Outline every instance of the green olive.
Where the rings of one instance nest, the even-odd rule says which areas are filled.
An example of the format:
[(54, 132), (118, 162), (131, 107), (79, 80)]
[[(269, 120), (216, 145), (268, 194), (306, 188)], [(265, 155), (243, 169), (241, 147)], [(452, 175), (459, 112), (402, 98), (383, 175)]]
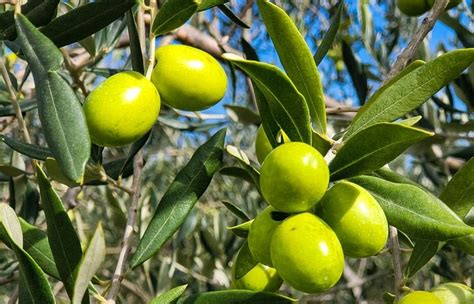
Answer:
[(271, 242), (271, 258), (274, 266), (284, 281), (294, 288), (303, 292), (310, 293), (318, 293), (326, 291), (337, 283), (342, 274), (344, 266), (344, 257), (342, 248), (336, 235), (326, 223), (316, 216), (310, 213), (301, 213), (289, 217), (282, 222), (274, 231)]
[(256, 291), (264, 291), (273, 292), (278, 290), (282, 284), (282, 280), (275, 269), (261, 264), (258, 264), (249, 271), (249, 272), (239, 279), (235, 279), (235, 268), (240, 266), (233, 264), (232, 271), (232, 284), (235, 288), (240, 289), (246, 289)]
[(311, 146), (300, 142), (290, 142), (279, 146), (272, 151), (266, 158), (261, 168), (260, 183), (262, 193), (267, 202), (276, 209), (281, 211), (290, 213), (295, 212), (302, 212), (308, 210), (320, 201), (326, 190), (329, 182), (329, 170), (325, 161), (321, 154)]
[(419, 16), (427, 12), (430, 8), (429, 4), (428, 4), (427, 0), (397, 0), (397, 5), (400, 11), (406, 15), (414, 17), (415, 16)]
[(397, 304), (443, 304), (439, 298), (433, 294), (429, 292), (423, 291), (415, 291), (406, 295), (402, 298), (398, 302)]
[(272, 212), (276, 211), (273, 207), (269, 206), (260, 214), (256, 217), (252, 223), (249, 234), (247, 239), (250, 251), (255, 260), (265, 265), (272, 266), (270, 251), (271, 238), (275, 228), (281, 223), (272, 219), (271, 214)]
[(463, 284), (451, 282), (452, 283), (448, 283), (442, 284), (433, 288), (430, 292), (435, 295), (440, 299), (443, 304), (470, 304), (474, 303), (474, 294), (473, 290), (469, 287)]
[(381, 207), (372, 195), (366, 190), (358, 185), (345, 181), (336, 184), (330, 189), (326, 193), (320, 203), (320, 216), (334, 231), (338, 237), (344, 250), (345, 255), (358, 258), (372, 256), (378, 253), (385, 246), (388, 236), (388, 225), (386, 217)]
[(227, 79), (226, 74), (219, 62), (207, 53), (198, 49), (182, 45), (167, 45), (157, 49), (156, 54), (156, 63), (152, 75), (152, 80), (159, 92), (163, 102), (172, 107), (180, 110), (195, 111), (203, 110), (214, 105), (224, 97), (227, 86)]
[(150, 130), (154, 124), (158, 116), (160, 108), (160, 97), (154, 85), (142, 75), (136, 72), (127, 71), (116, 74), (108, 78), (89, 94), (85, 101), (83, 106), (92, 142), (100, 146), (111, 147), (126, 145), (138, 139)]

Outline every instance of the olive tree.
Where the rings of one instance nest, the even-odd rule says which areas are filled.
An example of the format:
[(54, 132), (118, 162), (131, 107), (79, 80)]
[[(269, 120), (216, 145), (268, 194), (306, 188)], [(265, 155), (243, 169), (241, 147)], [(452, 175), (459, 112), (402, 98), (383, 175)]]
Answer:
[[(411, 290), (428, 290), (443, 282), (457, 282), (469, 285), (472, 277), (474, 178), (472, 135), (474, 36), (467, 20), (472, 17), (472, 2), (465, 1), (456, 6), (448, 0), (424, 1), (420, 19), (403, 15), (393, 1), (292, 1), (244, 0), (88, 1), (30, 0), (26, 1), (1, 1), (0, 31), (2, 47), (0, 93), (0, 191), (1, 195), (0, 214), (0, 298), (11, 303), (99, 302), (206, 303), (394, 303)], [(137, 140), (111, 147), (94, 139), (89, 118), (97, 110), (84, 111), (85, 100), (110, 77), (131, 71), (150, 84), (160, 46), (179, 43), (197, 48), (216, 58), (225, 69), (229, 86), (222, 103), (202, 112), (166, 101), (160, 87), (161, 109), (152, 129), (143, 131)], [(276, 181), (288, 182), (288, 176), (264, 174), (264, 158), (254, 146), (258, 126), (268, 152), (297, 142), (321, 157), (320, 166), (327, 166), (326, 184), (319, 182), (321, 172), (287, 171), (301, 184), (323, 188), (320, 196), (303, 209), (275, 207), (268, 192), (295, 195)], [(320, 289), (298, 284), (304, 277), (277, 276), (287, 256), (275, 263), (277, 254), (301, 253), (303, 264), (288, 260), (290, 270), (320, 270), (324, 259), (302, 246), (283, 245), (292, 226), (317, 221), (338, 245), (337, 265), (341, 266), (332, 283)], [(347, 248), (333, 218), (342, 207), (326, 205), (334, 197), (347, 203), (354, 188), (377, 212), (379, 242), (374, 250), (354, 244)], [(180, 92), (192, 91), (213, 79), (193, 78), (171, 64), (158, 78), (183, 73)], [(434, 25), (444, 23), (453, 39), (431, 50), (429, 42)], [(94, 117), (101, 124), (115, 113), (129, 119), (132, 115), (116, 107), (111, 96), (108, 112)], [(253, 240), (258, 220), (278, 229), (275, 243), (269, 230)], [(263, 264), (252, 243), (273, 248), (269, 262)], [(304, 231), (297, 236), (309, 245), (322, 237)], [(296, 153), (288, 154), (278, 162), (298, 168)], [(442, 285), (433, 291), (440, 299), (448, 287)], [(453, 285), (472, 297), (470, 288)], [(256, 285), (243, 282), (254, 274)], [(131, 83), (116, 85), (116, 93)], [(362, 216), (356, 213), (350, 221), (357, 222)], [(262, 279), (258, 271), (272, 277)]]

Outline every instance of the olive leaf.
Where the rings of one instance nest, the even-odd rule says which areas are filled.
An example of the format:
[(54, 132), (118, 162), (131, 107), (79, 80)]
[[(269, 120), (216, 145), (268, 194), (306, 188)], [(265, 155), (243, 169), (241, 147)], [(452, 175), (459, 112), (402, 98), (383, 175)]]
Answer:
[[(313, 58), (311, 51), (294, 23), (284, 10), (266, 0), (257, 0), (257, 4), (264, 23), (268, 33), (274, 44), (279, 57), (286, 72), (298, 91), (304, 96), (304, 100), (309, 111), (317, 132), (321, 134), (326, 134), (326, 117), (324, 95), (321, 80), (317, 66)], [(289, 136), (293, 141), (293, 138)]]
[(45, 214), (47, 226), (47, 233), (55, 263), (61, 279), (70, 298), (73, 299), (75, 279), (75, 271), (81, 260), (82, 256), (81, 244), (78, 236), (70, 220), (61, 200), (51, 185), (42, 169), (37, 165), (36, 169), (41, 198), (41, 205)]
[[(440, 199), (446, 203), (457, 214), (464, 220), (474, 205), (474, 158), (471, 158), (453, 177), (449, 182), (440, 195)], [(449, 241), (450, 244), (474, 256), (474, 235), (469, 235)]]
[(329, 28), (326, 32), (324, 36), (313, 57), (316, 64), (319, 65), (326, 55), (332, 44), (336, 36), (339, 29), (342, 14), (344, 6), (344, 1), (340, 0), (337, 6), (336, 14), (332, 18), (332, 20)]
[(25, 143), (3, 135), (0, 135), (0, 141), (2, 141), (6, 144), (12, 149), (22, 154), (38, 160), (45, 160), (49, 157), (53, 157), (51, 151), (47, 148), (35, 145)]
[(222, 129), (210, 138), (207, 142), (197, 149), (188, 163), (178, 174), (162, 198), (143, 236), (140, 240), (138, 247), (132, 258), (131, 263), (132, 267), (136, 267), (154, 255), (163, 245), (179, 228), (200, 197), (205, 191), (210, 183), (215, 172), (220, 168), (223, 156), (224, 142), (226, 129)]
[(245, 241), (237, 254), (235, 261), (234, 260), (235, 265), (233, 266), (235, 279), (238, 280), (242, 278), (244, 276), (258, 264), (258, 263), (253, 257), (250, 251), (247, 240)]
[(369, 173), (381, 167), (394, 159), (406, 150), (412, 144), (427, 138), (434, 134), (420, 129), (394, 123), (379, 123), (363, 130), (352, 137), (342, 146), (329, 166), (331, 174), (331, 180), (337, 180), (363, 174)]
[(387, 217), (389, 224), (411, 236), (421, 239), (437, 241), (443, 241), (474, 233), (474, 228), (467, 225), (445, 204), (436, 197), (416, 186), (406, 184), (390, 182), (373, 176), (358, 176), (349, 180), (367, 189), (376, 199), (383, 209)]
[[(312, 136), (312, 130), (310, 122), (309, 111), (304, 96), (300, 94), (295, 86), (289, 78), (276, 66), (261, 62), (246, 60), (236, 55), (227, 53), (222, 56), (234, 65), (243, 70), (252, 80), (256, 86), (264, 96), (267, 103), (275, 120), (292, 141), (299, 141), (311, 144)], [(260, 115), (265, 110), (259, 108)]]
[(149, 304), (173, 304), (181, 297), (188, 285), (184, 285), (178, 286), (176, 287), (171, 289), (156, 297), (149, 302)]
[(152, 31), (154, 35), (158, 36), (169, 32), (181, 26), (198, 10), (201, 0), (167, 0), (164, 4), (160, 9), (154, 20), (152, 27)]
[(440, 243), (435, 241), (425, 240), (418, 240), (415, 244), (414, 248), (411, 254), (407, 265), (405, 269), (405, 277), (410, 278), (415, 274), (424, 266), (430, 261), (432, 257), (436, 255), (440, 247)]
[(383, 88), (382, 92), (377, 94), (376, 98), (371, 98), (361, 109), (357, 114), (348, 129), (344, 137), (346, 139), (363, 129), (380, 122), (392, 121), (406, 114), (419, 106), (427, 100), (445, 85), (454, 79), (465, 69), (474, 62), (474, 49), (462, 49), (449, 52), (439, 57), (434, 60), (414, 69), (402, 77), (393, 82), (390, 86)]
[(8, 247), (12, 249), (18, 259), (20, 272), (19, 293), (19, 303), (55, 303), (55, 299), (52, 291), (46, 276), (36, 262), (23, 248), (23, 237), (20, 223), (13, 209), (6, 204), (0, 204), (0, 236), (2, 240)]
[(81, 183), (83, 178), (86, 163), (89, 158), (91, 146), (89, 134), (83, 110), (79, 100), (70, 86), (59, 74), (58, 70), (63, 62), (63, 56), (50, 40), (42, 34), (22, 15), (16, 15), (16, 26), (21, 46), (31, 68), (35, 82), (35, 86), (37, 91), (38, 111), (40, 119), (48, 145), (64, 173), (70, 180)]
[(60, 16), (45, 26), (41, 28), (41, 32), (45, 35), (59, 47), (80, 41), (104, 28), (119, 18), (135, 4), (135, 0), (124, 0), (120, 1), (112, 0), (100, 0), (102, 1), (91, 2), (74, 9)]
[(253, 220), (249, 220), (251, 221), (248, 221), (238, 225), (227, 227), (228, 231), (229, 230), (237, 236), (239, 237), (246, 238), (247, 238)]

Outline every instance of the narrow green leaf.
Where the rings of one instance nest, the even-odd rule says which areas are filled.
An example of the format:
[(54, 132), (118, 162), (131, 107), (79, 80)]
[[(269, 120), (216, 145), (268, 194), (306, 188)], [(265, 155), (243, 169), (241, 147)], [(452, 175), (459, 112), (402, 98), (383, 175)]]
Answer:
[(407, 149), (412, 144), (432, 136), (433, 134), (420, 129), (392, 123), (379, 123), (363, 130), (352, 137), (342, 146), (329, 166), (331, 174), (331, 180), (337, 180), (363, 174), (369, 173), (379, 168), (393, 160)]
[(64, 207), (59, 197), (52, 187), (42, 169), (37, 165), (37, 174), (41, 197), (41, 205), (45, 214), (47, 225), (47, 233), (55, 263), (61, 279), (70, 298), (73, 298), (74, 282), (74, 271), (81, 261), (82, 255), (82, 251), (80, 241)]
[[(23, 14), (25, 14), (31, 23), (38, 27), (48, 24), (53, 18), (56, 14), (57, 7), (60, 1), (58, 0), (29, 0), (26, 4), (22, 5), (21, 10)], [(15, 39), (17, 34), (16, 32), (14, 18), (14, 12), (15, 11), (11, 10), (0, 14), (0, 32), (3, 39), (11, 40)]]
[(22, 247), (23, 240), (18, 237), (22, 234), (20, 224), (14, 210), (6, 204), (0, 204), (0, 234), (4, 242), (14, 251), (19, 263), (20, 273), (19, 296), (19, 302), (23, 303), (46, 304), (55, 303), (55, 299), (48, 281), (44, 273), (34, 260)]
[(258, 264), (258, 263), (253, 257), (250, 251), (247, 241), (244, 242), (244, 243), (237, 254), (236, 259), (235, 258), (233, 269), (235, 277), (237, 280), (242, 278), (244, 276)]
[(200, 5), (199, 6), (198, 11), (201, 11), (209, 9), (215, 6), (217, 6), (229, 2), (229, 0), (202, 0)]
[(255, 94), (257, 107), (261, 118), (262, 123), (261, 124), (269, 141), (273, 148), (275, 148), (280, 144), (276, 140), (281, 129), (275, 117), (265, 96), (255, 83), (256, 82), (252, 81), (252, 85)]
[(258, 304), (280, 304), (295, 303), (295, 300), (285, 296), (274, 293), (266, 292), (258, 292), (247, 290), (226, 290), (222, 291), (214, 291), (197, 294), (181, 298), (177, 303), (180, 304), (220, 304), (224, 303), (229, 304), (243, 304), (247, 303)]
[(420, 116), (416, 116), (405, 119), (398, 121), (394, 122), (396, 123), (407, 126), (413, 126), (419, 122), (423, 117), (419, 115)]
[[(287, 76), (278, 67), (265, 63), (246, 60), (238, 56), (231, 54), (224, 54), (223, 58), (229, 61), (236, 66), (241, 69), (248, 75), (263, 94), (266, 100), (275, 120), (292, 141), (299, 141), (311, 144), (312, 136), (312, 130), (310, 122), (308, 106), (307, 106), (303, 95), (300, 94), (295, 86)], [(263, 109), (259, 109), (261, 114)]]
[(435, 256), (438, 251), (439, 247), (439, 243), (428, 240), (418, 240), (416, 243), (414, 248), (411, 254), (407, 265), (405, 269), (405, 277), (410, 278), (415, 274), (424, 266), (431, 260), (431, 258)]
[(367, 75), (361, 62), (356, 56), (352, 50), (351, 46), (344, 39), (342, 42), (342, 54), (343, 60), (346, 66), (350, 76), (360, 102), (360, 104), (364, 104), (366, 100), (368, 92), (368, 80)]
[(377, 200), (383, 209), (387, 217), (389, 224), (406, 233), (409, 235), (417, 238), (438, 241), (443, 241), (474, 233), (474, 228), (464, 224), (460, 218), (444, 203), (434, 196), (413, 185), (389, 182), (379, 178), (370, 176), (361, 176), (349, 179), (354, 183), (358, 184), (368, 190)]
[(223, 205), (230, 211), (235, 215), (241, 219), (245, 221), (249, 221), (250, 219), (248, 215), (239, 207), (231, 203), (226, 201), (222, 201)]
[(242, 20), (237, 16), (234, 13), (228, 6), (224, 4), (219, 4), (221, 5), (218, 5), (219, 10), (225, 15), (235, 24), (245, 29), (249, 29), (251, 27), (248, 25)]
[(106, 247), (102, 225), (99, 223), (93, 236), (90, 241), (90, 242), (78, 267), (75, 277), (75, 282), (72, 303), (77, 304), (81, 303), (85, 293), (87, 294), (87, 290), (90, 281), (94, 276), (97, 271), (104, 261), (106, 252)]
[(134, 17), (132, 9), (131, 9), (126, 12), (127, 24), (128, 31), (130, 42), (130, 56), (132, 63), (133, 70), (140, 73), (144, 75), (145, 73), (144, 63), (142, 51), (139, 39), (139, 36), (136, 23)]
[(176, 287), (171, 289), (156, 297), (149, 302), (149, 304), (174, 304), (181, 297), (188, 285), (184, 285), (178, 286)]
[(253, 184), (258, 187), (260, 186), (256, 185), (255, 184), (254, 179), (250, 173), (245, 169), (240, 167), (234, 166), (230, 167), (224, 167), (219, 170), (219, 173), (223, 175), (228, 176), (239, 178)]
[(326, 134), (326, 117), (324, 95), (321, 81), (319, 73), (311, 51), (294, 23), (284, 10), (266, 0), (257, 0), (257, 4), (268, 32), (271, 38), (285, 70), (297, 89), (304, 97), (312, 119), (315, 125), (316, 131), (322, 134)]
[(229, 227), (226, 228), (229, 230), (237, 236), (239, 237), (246, 238), (247, 238), (253, 220), (251, 220), (241, 224)]
[(332, 44), (337, 34), (340, 24), (342, 13), (344, 6), (344, 1), (340, 0), (337, 9), (336, 13), (333, 17), (329, 28), (325, 34), (313, 57), (316, 64), (317, 65), (321, 64), (320, 63), (326, 55)]
[(446, 203), (452, 210), (462, 218), (463, 218), (467, 215), (469, 211), (474, 205), (474, 158), (471, 158), (453, 177), (449, 182), (440, 195), (440, 199)]
[(63, 62), (63, 58), (59, 50), (22, 15), (17, 15), (16, 24), (22, 49), (31, 67), (35, 82), (37, 93), (39, 115), (48, 145), (64, 173), (70, 180), (82, 183), (86, 163), (89, 158), (91, 146), (88, 129), (82, 107), (73, 90), (57, 71)]
[(23, 248), (23, 235), (20, 223), (17, 216), (15, 212), (9, 205), (4, 203), (0, 203), (0, 222), (3, 226), (4, 232), (6, 232), (2, 234), (2, 239), (4, 239), (5, 244), (9, 245), (8, 243), (14, 242), (18, 247)]
[(38, 160), (45, 160), (49, 157), (53, 157), (51, 151), (47, 148), (18, 141), (12, 138), (0, 134), (0, 141), (2, 141), (6, 144), (12, 149), (22, 154)]
[(204, 144), (198, 148), (188, 163), (178, 174), (162, 198), (149, 225), (140, 241), (137, 249), (132, 258), (131, 265), (135, 267), (141, 264), (155, 254), (161, 247), (179, 228), (197, 201), (207, 188), (210, 183), (215, 172), (219, 169), (222, 161), (226, 129), (223, 129), (214, 135)]
[(97, 32), (119, 18), (135, 4), (135, 0), (124, 0), (120, 1), (112, 0), (103, 0), (89, 3), (74, 9), (63, 15), (57, 18), (41, 29), (42, 32), (54, 42), (56, 46), (61, 47), (81, 40)]
[(260, 125), (261, 121), (260, 116), (256, 113), (250, 109), (246, 107), (234, 105), (224, 105), (224, 106), (229, 117), (233, 120), (240, 123), (247, 125)]
[(363, 129), (380, 122), (392, 121), (406, 114), (421, 105), (445, 85), (454, 79), (464, 70), (474, 62), (474, 49), (461, 49), (459, 50), (451, 51), (424, 65), (415, 69), (394, 82), (390, 86), (385, 88), (376, 98), (373, 98), (362, 107), (352, 122), (345, 136), (347, 138)]
[(167, 0), (164, 4), (160, 9), (154, 20), (153, 24), (152, 29), (153, 34), (157, 36), (167, 33), (183, 25), (197, 10), (201, 1), (199, 0)]
[(259, 191), (260, 191), (260, 174), (258, 170), (253, 167), (250, 163), (250, 161), (244, 151), (241, 150), (234, 146), (228, 145), (225, 150), (228, 154), (236, 159), (237, 159), (240, 164), (250, 177), (252, 180), (251, 182), (256, 186)]
[[(29, 100), (25, 101), (21, 101), (19, 104), (22, 112), (28, 112), (37, 108), (37, 104), (36, 100)], [(0, 117), (12, 116), (16, 115), (13, 105), (6, 105), (8, 106), (0, 107)]]
[[(474, 158), (471, 158), (452, 178), (440, 195), (440, 199), (446, 203), (456, 214), (466, 221), (466, 216), (474, 205)], [(474, 255), (474, 235), (469, 235), (449, 241), (450, 244), (462, 250), (471, 255)]]
[(328, 135), (321, 135), (313, 130), (312, 135), (312, 146), (317, 150), (323, 155), (324, 155), (328, 152), (332, 145), (332, 141), (326, 136)]
[(149, 131), (143, 136), (134, 142), (131, 146), (127, 156), (124, 161), (121, 169), (119, 175), (122, 175), (128, 167), (133, 166), (133, 160), (136, 155), (145, 145), (150, 137), (151, 133), (151, 131)]
[(59, 280), (60, 278), (49, 243), (47, 233), (40, 229), (28, 223), (21, 218), (19, 218), (21, 227), (23, 234), (23, 247), (26, 252), (35, 260), (43, 271), (49, 275)]

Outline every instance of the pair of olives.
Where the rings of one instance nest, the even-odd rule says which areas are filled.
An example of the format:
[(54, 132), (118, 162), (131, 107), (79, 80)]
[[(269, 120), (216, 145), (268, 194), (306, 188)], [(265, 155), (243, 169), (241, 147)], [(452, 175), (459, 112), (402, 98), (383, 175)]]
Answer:
[(138, 139), (150, 130), (158, 117), (161, 104), (161, 100), (168, 105), (179, 110), (196, 111), (205, 109), (219, 102), (224, 96), (227, 86), (227, 80), (225, 72), (217, 60), (205, 52), (188, 46), (180, 45), (169, 45), (158, 48), (156, 52), (156, 65), (153, 70), (151, 82), (140, 73), (129, 71), (123, 72), (113, 75), (99, 85), (86, 99), (83, 107), (92, 141), (97, 145), (111, 147), (126, 145)]
[[(419, 16), (427, 12), (434, 4), (435, 0), (397, 0), (397, 5), (401, 12), (402, 12), (406, 15), (411, 16)], [(446, 9), (450, 9), (455, 7), (459, 5), (463, 0), (450, 0), (446, 8)]]
[(311, 146), (300, 142), (292, 142), (286, 137), (283, 144), (272, 150), (265, 133), (261, 130), (257, 131), (256, 153), (259, 160), (263, 160), (260, 177), (261, 193), (270, 206), (255, 218), (251, 225), (248, 237), (248, 245), (254, 259), (264, 265), (274, 267), (283, 280), (296, 289), (308, 293), (319, 293), (327, 290), (336, 284), (343, 272), (345, 255), (358, 258), (372, 256), (378, 253), (385, 246), (388, 236), (388, 225), (384, 212), (372, 195), (362, 187), (347, 181), (338, 182), (328, 190), (329, 180), (329, 170), (322, 155)]

